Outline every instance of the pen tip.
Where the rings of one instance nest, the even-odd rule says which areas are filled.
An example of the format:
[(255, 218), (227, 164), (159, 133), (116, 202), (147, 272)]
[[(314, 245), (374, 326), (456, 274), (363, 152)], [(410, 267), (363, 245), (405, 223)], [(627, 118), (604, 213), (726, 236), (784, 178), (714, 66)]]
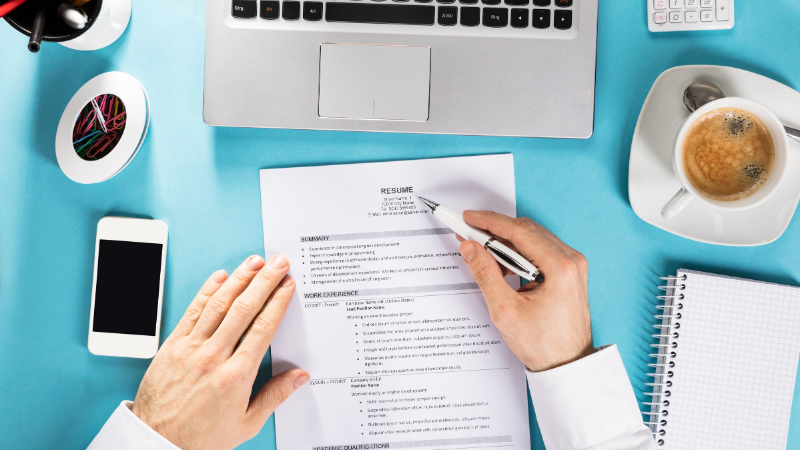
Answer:
[(540, 273), (534, 278), (534, 281), (538, 283), (542, 283), (544, 280), (544, 275)]
[(434, 212), (439, 205), (439, 204), (425, 197), (418, 195), (417, 196), (419, 201), (420, 201), (430, 208)]

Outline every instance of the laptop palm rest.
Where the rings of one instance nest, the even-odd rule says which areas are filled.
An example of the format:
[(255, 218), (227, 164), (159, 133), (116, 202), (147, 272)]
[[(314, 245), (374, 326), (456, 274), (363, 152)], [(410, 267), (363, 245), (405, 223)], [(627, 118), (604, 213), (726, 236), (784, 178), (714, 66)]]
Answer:
[(418, 46), (363, 45), (355, 44), (321, 44), (320, 56), (319, 117), (330, 118), (372, 119), (427, 121), (429, 116), (430, 70), (430, 47)]

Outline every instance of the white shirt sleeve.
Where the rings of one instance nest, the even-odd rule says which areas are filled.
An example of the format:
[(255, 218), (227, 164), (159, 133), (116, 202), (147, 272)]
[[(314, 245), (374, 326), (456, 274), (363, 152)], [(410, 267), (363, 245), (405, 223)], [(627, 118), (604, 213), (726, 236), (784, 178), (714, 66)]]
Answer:
[(569, 364), (542, 372), (527, 372), (528, 384), (537, 419), (547, 450), (657, 450), (650, 428), (645, 425), (636, 399), (616, 345), (599, 347), (595, 353)]
[(131, 410), (133, 403), (129, 401), (123, 401), (106, 422), (98, 434), (90, 444), (87, 450), (181, 450), (140, 420)]

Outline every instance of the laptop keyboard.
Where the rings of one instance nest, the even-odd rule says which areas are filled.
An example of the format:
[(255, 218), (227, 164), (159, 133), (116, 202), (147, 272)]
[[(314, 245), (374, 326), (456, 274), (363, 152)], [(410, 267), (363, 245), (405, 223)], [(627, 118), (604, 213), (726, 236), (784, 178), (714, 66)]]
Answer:
[(237, 28), (251, 28), (386, 33), (517, 37), (563, 39), (571, 39), (577, 36), (577, 11), (579, 0), (337, 0), (333, 1), (257, 0), (230, 0), (230, 16), (225, 20), (229, 26)]

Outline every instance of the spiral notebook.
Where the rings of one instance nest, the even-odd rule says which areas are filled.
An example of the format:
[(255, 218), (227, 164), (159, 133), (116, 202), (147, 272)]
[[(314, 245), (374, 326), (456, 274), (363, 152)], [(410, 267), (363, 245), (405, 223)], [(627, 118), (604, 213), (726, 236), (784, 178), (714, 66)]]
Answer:
[(644, 412), (659, 447), (672, 450), (691, 449), (785, 449), (800, 348), (800, 288), (681, 269), (674, 276), (666, 277), (665, 295), (658, 297), (664, 302), (656, 307), (662, 311), (656, 316), (659, 342), (651, 345), (659, 350), (650, 356), (656, 359), (652, 376), (652, 392), (647, 392), (650, 412)]

